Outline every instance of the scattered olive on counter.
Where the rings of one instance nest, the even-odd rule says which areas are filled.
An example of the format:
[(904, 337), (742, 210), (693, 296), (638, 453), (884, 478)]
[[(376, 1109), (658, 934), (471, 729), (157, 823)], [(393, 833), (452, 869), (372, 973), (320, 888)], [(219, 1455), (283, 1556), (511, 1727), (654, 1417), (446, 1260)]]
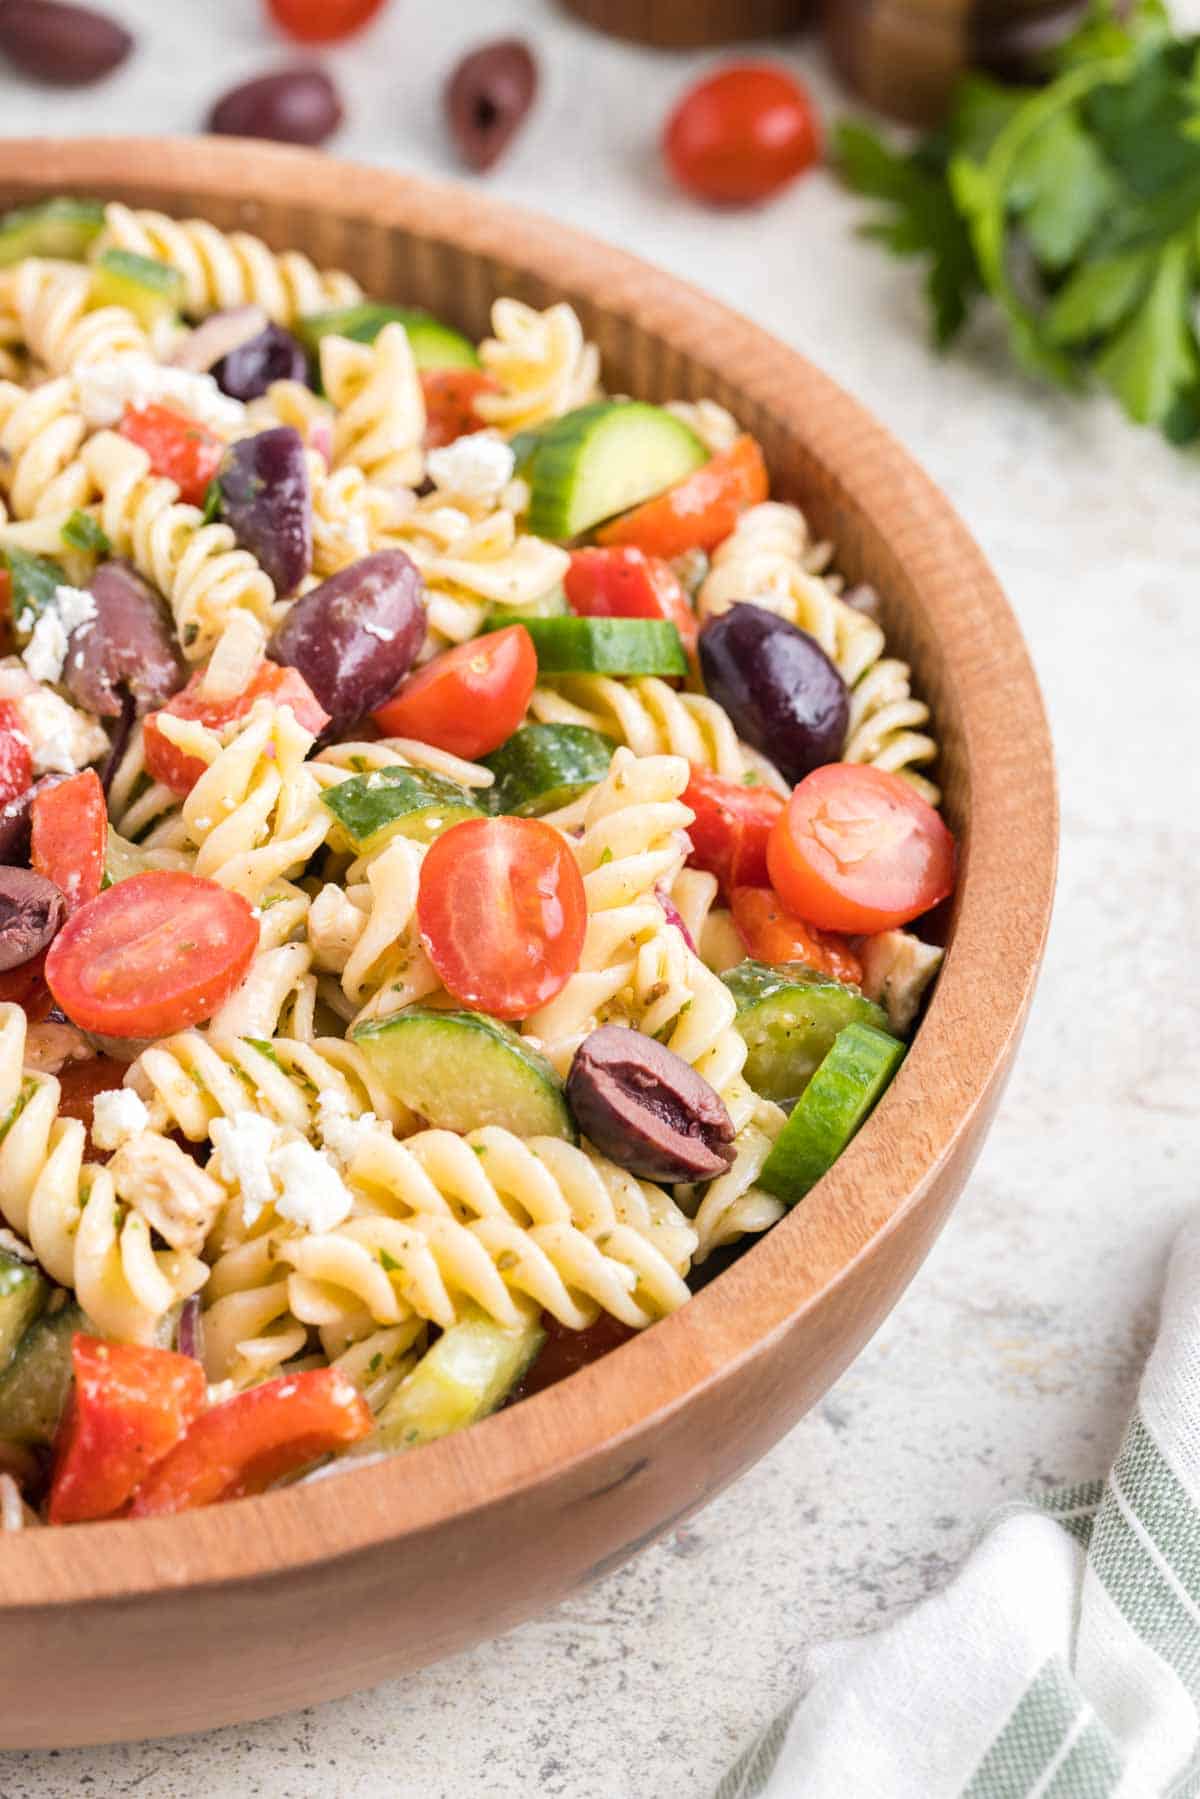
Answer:
[(82, 86), (101, 80), (125, 61), (134, 47), (135, 39), (123, 26), (103, 12), (58, 0), (5, 0), (0, 9), (0, 51), (25, 74), (50, 85)]
[(759, 605), (740, 603), (706, 622), (699, 636), (699, 653), (706, 691), (728, 714), (739, 736), (768, 757), (792, 785), (818, 766), (840, 758), (849, 719), (849, 694), (839, 671), (811, 635)]
[(272, 383), (286, 379), (306, 385), (309, 373), (307, 357), (299, 341), (282, 326), (270, 321), (257, 333), (242, 340), (211, 367), (211, 372), (221, 389), (232, 398), (246, 402), (264, 395)]
[(327, 734), (336, 735), (389, 699), (413, 664), (424, 638), (426, 618), (424, 582), (418, 568), (403, 550), (395, 549), (374, 553), (354, 563), (295, 601), (268, 643), (268, 656), (277, 663), (297, 668), (330, 718)]
[(344, 115), (339, 93), (329, 75), (317, 67), (299, 66), (257, 78), (231, 89), (214, 104), (208, 116), (207, 128), (214, 133), (268, 139), (313, 146), (323, 143), (339, 128)]
[(733, 1159), (734, 1126), (722, 1099), (693, 1067), (661, 1043), (631, 1028), (609, 1025), (592, 1032), (577, 1049), (566, 1083), (566, 1098), (579, 1128), (603, 1155), (640, 1178), (667, 1183), (703, 1180), (725, 1173)]
[(240, 546), (251, 553), (272, 581), (280, 598), (290, 595), (310, 569), (312, 560), (312, 499), (303, 441), (294, 427), (279, 426), (233, 443), (224, 454), (217, 476), (221, 517), (232, 529)]
[(449, 129), (464, 162), (478, 172), (486, 171), (496, 163), (530, 111), (537, 93), (538, 67), (532, 52), (522, 40), (512, 38), (493, 41), (472, 51), (456, 66), (446, 85), (444, 103)]
[(66, 900), (57, 886), (43, 876), (27, 868), (0, 867), (0, 972), (6, 972), (27, 962), (48, 945), (66, 920), (67, 912)]
[(98, 565), (87, 585), (97, 608), (95, 617), (71, 633), (62, 679), (73, 701), (88, 711), (110, 719), (122, 716), (126, 693), (132, 698), (135, 717), (161, 707), (183, 686), (187, 676), (168, 611), (159, 595), (130, 564), (114, 559)]

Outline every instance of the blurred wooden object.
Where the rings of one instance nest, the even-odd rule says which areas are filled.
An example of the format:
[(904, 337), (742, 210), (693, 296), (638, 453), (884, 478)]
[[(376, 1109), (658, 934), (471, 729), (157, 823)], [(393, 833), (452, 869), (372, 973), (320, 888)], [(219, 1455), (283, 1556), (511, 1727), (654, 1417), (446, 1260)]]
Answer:
[(798, 30), (813, 17), (816, 0), (562, 0), (567, 9), (597, 29), (657, 48), (678, 49), (721, 45), (737, 39), (756, 38)]

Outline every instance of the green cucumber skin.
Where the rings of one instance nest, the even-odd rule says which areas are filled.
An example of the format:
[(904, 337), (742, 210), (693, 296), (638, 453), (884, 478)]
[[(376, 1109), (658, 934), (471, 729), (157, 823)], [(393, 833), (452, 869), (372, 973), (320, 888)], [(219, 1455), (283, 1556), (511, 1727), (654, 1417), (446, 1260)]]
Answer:
[(405, 327), (417, 368), (433, 370), (454, 367), (479, 367), (478, 353), (470, 340), (432, 315), (419, 309), (364, 302), (347, 308), (308, 315), (298, 322), (298, 334), (310, 353), (318, 354), (321, 337), (333, 334), (358, 342), (371, 343), (387, 323), (400, 323)]
[(403, 1453), (482, 1420), (501, 1406), (541, 1350), (547, 1333), (536, 1323), (517, 1331), (507, 1331), (472, 1307), (472, 1313), (443, 1334), (389, 1398), (380, 1412), (375, 1436), (367, 1440), (363, 1448)]
[(0, 1251), (0, 1374), (9, 1366), (25, 1333), (44, 1308), (50, 1290), (48, 1281), (36, 1265)]
[(600, 674), (612, 677), (656, 676), (671, 678), (688, 674), (687, 658), (676, 625), (664, 620), (572, 616), (529, 620), (526, 624), (538, 655), (539, 675)]
[(854, 1022), (887, 1032), (885, 1011), (853, 988), (835, 981), (799, 962), (772, 967), (748, 960), (720, 977), (734, 995), (738, 1009), (735, 1026), (749, 1048), (744, 1072), (752, 1088), (763, 1097), (783, 1105), (797, 1100), (842, 1029)]
[(131, 310), (145, 328), (150, 329), (160, 320), (176, 317), (186, 292), (183, 278), (174, 268), (130, 252), (113, 249), (104, 252), (93, 266), (90, 303), (93, 307), (117, 305)]
[(757, 1184), (790, 1207), (805, 1197), (830, 1168), (867, 1118), (905, 1057), (905, 1045), (868, 1025), (850, 1024), (842, 1030), (788, 1118), (764, 1165)]
[(57, 198), (38, 205), (9, 212), (0, 219), (0, 267), (9, 267), (30, 256), (66, 260), (82, 261), (104, 226), (104, 205), (100, 202)]
[(404, 834), (427, 842), (454, 823), (484, 815), (469, 791), (444, 776), (398, 766), (355, 775), (322, 793), (323, 803), (337, 820), (353, 848), (360, 853), (379, 847), (388, 835)]
[(559, 583), (529, 604), (520, 607), (495, 604), (481, 628), (483, 632), (492, 632), (517, 624), (526, 625), (530, 619), (569, 616), (570, 610), (562, 584)]
[(0, 1378), (0, 1437), (26, 1444), (48, 1447), (53, 1443), (70, 1388), (72, 1376), (71, 1343), (75, 1332), (88, 1329), (87, 1319), (76, 1305), (66, 1305), (58, 1312), (37, 1318), (22, 1337), (11, 1363)]
[(708, 450), (690, 428), (663, 409), (639, 401), (599, 401), (567, 413), (544, 429), (527, 455), (523, 471), (532, 491), (527, 525), (532, 534), (558, 541), (571, 540), (594, 526), (653, 497), (679, 482), (708, 460)]
[(606, 776), (616, 746), (612, 740), (584, 725), (531, 724), (520, 729), (482, 763), (496, 775), (495, 785), (487, 791), (489, 809), (494, 815), (539, 816), (565, 806)]
[(435, 1010), (414, 1005), (383, 1020), (367, 1022), (350, 1033), (389, 1092), (435, 1127), (462, 1133), (487, 1125), (498, 1125), (522, 1137), (545, 1135), (575, 1142), (576, 1133), (559, 1076), (550, 1063), (508, 1026), (479, 1012)]

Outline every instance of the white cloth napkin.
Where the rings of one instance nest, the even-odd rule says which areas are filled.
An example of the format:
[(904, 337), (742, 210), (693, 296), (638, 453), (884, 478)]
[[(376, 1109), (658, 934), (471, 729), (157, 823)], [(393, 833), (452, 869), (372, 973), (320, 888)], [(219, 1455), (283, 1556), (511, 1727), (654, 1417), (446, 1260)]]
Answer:
[(1200, 1225), (1188, 1225), (1173, 1249), (1159, 1333), (1120, 1452), (1109, 1476), (1002, 1510), (951, 1584), (878, 1633), (824, 1646), (810, 1654), (804, 1695), (753, 1743), (721, 1783), (715, 1799), (1180, 1799), (1200, 1793)]

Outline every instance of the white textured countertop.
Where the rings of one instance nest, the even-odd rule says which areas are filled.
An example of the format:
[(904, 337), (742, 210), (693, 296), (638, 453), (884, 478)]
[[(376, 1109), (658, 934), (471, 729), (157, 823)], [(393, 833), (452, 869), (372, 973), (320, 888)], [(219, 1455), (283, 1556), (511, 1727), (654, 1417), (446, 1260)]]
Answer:
[[(820, 1635), (865, 1630), (946, 1578), (991, 1507), (1032, 1488), (1101, 1473), (1116, 1443), (1151, 1332), (1166, 1247), (1179, 1220), (1200, 1198), (1200, 1015), (1196, 987), (1200, 876), (1200, 518), (1196, 464), (1127, 425), (1107, 403), (1074, 404), (1023, 383), (985, 330), (944, 364), (927, 353), (915, 278), (851, 235), (856, 209), (824, 175), (802, 182), (765, 213), (714, 218), (668, 193), (652, 146), (667, 104), (699, 62), (625, 50), (571, 26), (544, 0), (398, 0), (362, 46), (333, 56), (353, 116), (336, 147), (361, 159), (446, 174), (436, 97), (444, 71), (480, 37), (520, 29), (539, 45), (547, 78), (539, 112), (490, 183), (496, 192), (562, 216), (705, 284), (813, 357), (879, 414), (946, 489), (994, 562), (1024, 625), (1050, 706), (1063, 794), (1063, 859), (1056, 924), (1023, 1052), (983, 1158), (946, 1232), (891, 1320), (817, 1411), (708, 1511), (589, 1593), (490, 1646), (356, 1698), (264, 1724), (122, 1749), (0, 1756), (3, 1799), (268, 1795), (273, 1799), (450, 1799), (486, 1793), (490, 1799), (705, 1799), (739, 1744), (790, 1694), (801, 1645)], [(0, 76), (3, 131), (191, 130), (214, 94), (280, 57), (259, 25), (256, 0), (111, 0), (145, 38), (139, 59), (105, 89), (76, 96), (37, 92)], [(787, 51), (836, 105), (815, 50)]]

